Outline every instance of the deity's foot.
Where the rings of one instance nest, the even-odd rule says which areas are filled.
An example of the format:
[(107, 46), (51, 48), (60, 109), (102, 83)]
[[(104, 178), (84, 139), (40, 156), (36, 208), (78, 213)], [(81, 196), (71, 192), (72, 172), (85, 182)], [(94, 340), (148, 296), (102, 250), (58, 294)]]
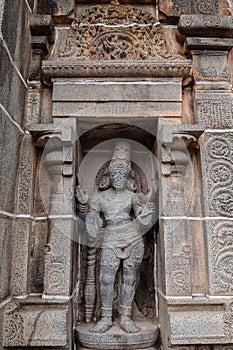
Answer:
[(93, 333), (97, 333), (101, 334), (106, 332), (106, 331), (112, 327), (112, 318), (108, 317), (102, 317), (100, 321), (97, 324), (92, 330)]
[(127, 333), (138, 333), (140, 330), (140, 328), (138, 328), (130, 317), (125, 315), (122, 315), (120, 320), (119, 323), (120, 327)]

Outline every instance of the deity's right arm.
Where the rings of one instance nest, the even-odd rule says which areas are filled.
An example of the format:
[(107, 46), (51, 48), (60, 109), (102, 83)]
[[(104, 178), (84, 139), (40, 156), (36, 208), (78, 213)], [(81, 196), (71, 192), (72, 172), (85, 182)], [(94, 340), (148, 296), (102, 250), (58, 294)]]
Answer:
[(86, 216), (86, 227), (89, 238), (94, 239), (96, 239), (100, 231), (100, 229), (103, 225), (103, 222), (100, 216), (100, 194), (98, 193), (94, 193), (91, 197), (88, 203), (89, 204), (89, 208), (88, 212)]

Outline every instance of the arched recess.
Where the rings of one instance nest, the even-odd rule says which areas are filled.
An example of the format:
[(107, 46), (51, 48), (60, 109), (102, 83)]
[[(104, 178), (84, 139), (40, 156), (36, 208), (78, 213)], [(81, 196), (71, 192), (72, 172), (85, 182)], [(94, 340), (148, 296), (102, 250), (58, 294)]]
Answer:
[[(122, 122), (106, 123), (102, 123), (79, 121), (78, 126), (78, 133), (80, 134), (77, 147), (79, 156), (77, 173), (77, 183), (91, 195), (98, 185), (98, 177), (103, 169), (108, 165), (111, 158), (116, 141), (120, 139), (126, 140), (131, 143), (132, 150), (131, 157), (131, 166), (134, 172), (134, 176), (138, 178), (142, 185), (139, 191), (147, 193), (150, 188), (158, 189), (158, 173), (160, 170), (156, 161), (156, 150), (157, 118), (146, 122), (141, 119), (136, 119), (133, 121), (128, 119), (126, 124)], [(153, 226), (144, 236), (146, 249), (145, 250), (143, 262), (140, 270), (133, 308), (134, 317), (138, 316), (145, 320), (147, 318), (155, 320), (158, 316), (157, 311), (157, 295), (156, 290), (157, 284), (156, 259), (157, 249), (156, 244), (157, 222), (157, 216)], [(88, 255), (87, 240), (85, 234), (84, 223), (79, 219), (77, 231), (77, 239), (81, 245), (79, 248), (79, 255), (75, 273), (77, 277), (78, 293), (76, 319), (77, 323), (82, 323), (85, 319), (85, 291)], [(95, 288), (91, 291), (96, 294), (95, 306), (92, 312), (92, 321), (99, 318), (100, 314), (100, 304), (99, 295), (98, 276), (95, 276)], [(117, 278), (114, 302), (114, 317), (117, 318), (117, 305), (119, 297), (116, 293), (120, 283), (120, 268)], [(97, 261), (96, 273), (98, 274), (99, 251), (97, 248), (97, 252), (96, 263)]]

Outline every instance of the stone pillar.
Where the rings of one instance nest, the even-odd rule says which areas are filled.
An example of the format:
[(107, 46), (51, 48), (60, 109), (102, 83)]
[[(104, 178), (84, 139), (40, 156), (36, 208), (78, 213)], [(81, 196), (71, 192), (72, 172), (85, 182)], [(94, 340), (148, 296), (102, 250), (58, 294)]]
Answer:
[(75, 183), (74, 166), (75, 148), (72, 143), (72, 131), (57, 131), (55, 128), (54, 132), (48, 132), (37, 140), (37, 145), (44, 145), (43, 161), (44, 161), (51, 179), (51, 189), (49, 211), (49, 226), (48, 241), (45, 248), (45, 266), (44, 289), (44, 298), (48, 295), (65, 296), (69, 297), (72, 291), (72, 255), (74, 216), (73, 217), (74, 209), (73, 195)]
[[(163, 125), (160, 131), (159, 142), (159, 152), (161, 156), (160, 216), (159, 249), (159, 264), (158, 268), (159, 280), (159, 317), (161, 324), (161, 334), (163, 346), (167, 347), (185, 343), (190, 344), (193, 339), (186, 338), (186, 334), (189, 330), (182, 318), (182, 313), (178, 313), (184, 308), (188, 310), (191, 316), (196, 301), (195, 296), (204, 296), (207, 291), (206, 279), (207, 273), (205, 263), (205, 255), (203, 231), (201, 223), (197, 220), (193, 219), (193, 213), (191, 213), (191, 209), (195, 188), (195, 178), (200, 175), (194, 167), (198, 146), (198, 139), (203, 132), (203, 128), (198, 126), (178, 125)], [(184, 333), (184, 340), (179, 339), (181, 331)], [(177, 322), (179, 326), (177, 329)]]
[[(45, 246), (44, 259), (45, 268), (44, 277), (44, 293), (39, 296), (29, 294), (29, 262), (31, 243), (30, 239), (31, 235), (30, 227), (31, 221), (24, 218), (17, 221), (18, 235), (14, 241), (13, 254), (13, 265), (12, 280), (14, 284), (14, 294), (21, 297), (10, 300), (5, 309), (3, 327), (3, 347), (8, 348), (17, 347), (18, 349), (25, 348), (43, 348), (53, 347), (53, 349), (71, 349), (73, 345), (72, 333), (73, 291), (72, 265), (73, 261), (73, 237), (74, 217), (73, 213), (75, 178), (75, 144), (72, 138), (72, 130), (66, 128), (60, 129), (54, 125), (44, 125), (40, 124), (31, 129), (32, 138), (34, 142), (21, 146), (28, 149), (29, 155), (33, 154), (29, 146), (44, 148), (43, 157), (51, 179), (51, 191), (48, 218), (49, 225), (48, 240)], [(34, 176), (32, 172), (24, 173), (29, 169), (33, 169), (31, 159), (25, 151), (22, 155), (19, 183), (24, 185), (24, 190), (18, 201), (20, 205), (19, 209), (25, 211), (30, 204), (33, 197), (33, 186)], [(31, 141), (31, 135), (27, 136)]]
[[(233, 244), (231, 237), (232, 227), (233, 208), (232, 163), (233, 159), (232, 152), (233, 99), (230, 68), (231, 58), (229, 52), (233, 46), (232, 32), (233, 28), (233, 22), (232, 17), (206, 16), (182, 16), (180, 22), (180, 29), (187, 37), (187, 45), (193, 55), (193, 66), (195, 82), (196, 100), (196, 121), (205, 125), (206, 129), (201, 145), (202, 170), (204, 214), (206, 218), (206, 234), (208, 249), (209, 277), (209, 294), (219, 296), (233, 295), (232, 272), (233, 261), (231, 252)], [(199, 35), (199, 38), (193, 36)]]

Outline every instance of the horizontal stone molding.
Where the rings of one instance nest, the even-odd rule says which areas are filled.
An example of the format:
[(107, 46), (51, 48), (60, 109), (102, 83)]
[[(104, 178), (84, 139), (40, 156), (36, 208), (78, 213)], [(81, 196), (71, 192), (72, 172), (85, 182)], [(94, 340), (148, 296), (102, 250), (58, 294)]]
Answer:
[(187, 77), (191, 68), (191, 61), (187, 60), (181, 62), (177, 62), (166, 60), (166, 62), (158, 61), (139, 61), (135, 62), (131, 61), (101, 61), (103, 62), (95, 61), (89, 63), (85, 61), (80, 62), (76, 61), (62, 60), (58, 61), (43, 61), (42, 66), (42, 70), (45, 83), (51, 83), (51, 78), (91, 78), (89, 77), (97, 78), (110, 77), (135, 78), (139, 79), (149, 77), (149, 78), (162, 77), (166, 78), (181, 77)]
[(99, 118), (101, 117), (105, 118), (111, 116), (111, 118), (140, 117), (180, 117), (182, 113), (182, 109), (181, 102), (121, 102), (107, 102), (100, 103), (96, 102), (90, 103), (66, 102), (53, 102), (53, 117), (95, 117)]
[(182, 102), (181, 79), (160, 79), (152, 81), (147, 81), (139, 82), (135, 81), (127, 82), (113, 82), (105, 81), (93, 82), (89, 80), (88, 81), (84, 80), (80, 82), (79, 80), (55, 80), (53, 86), (53, 102), (60, 102), (80, 101), (87, 102), (111, 102), (115, 101), (122, 102), (156, 102), (162, 102), (167, 101)]
[(221, 38), (233, 38), (233, 16), (226, 16), (204, 15), (185, 15), (181, 15), (178, 27), (180, 32), (188, 36), (212, 37)]

